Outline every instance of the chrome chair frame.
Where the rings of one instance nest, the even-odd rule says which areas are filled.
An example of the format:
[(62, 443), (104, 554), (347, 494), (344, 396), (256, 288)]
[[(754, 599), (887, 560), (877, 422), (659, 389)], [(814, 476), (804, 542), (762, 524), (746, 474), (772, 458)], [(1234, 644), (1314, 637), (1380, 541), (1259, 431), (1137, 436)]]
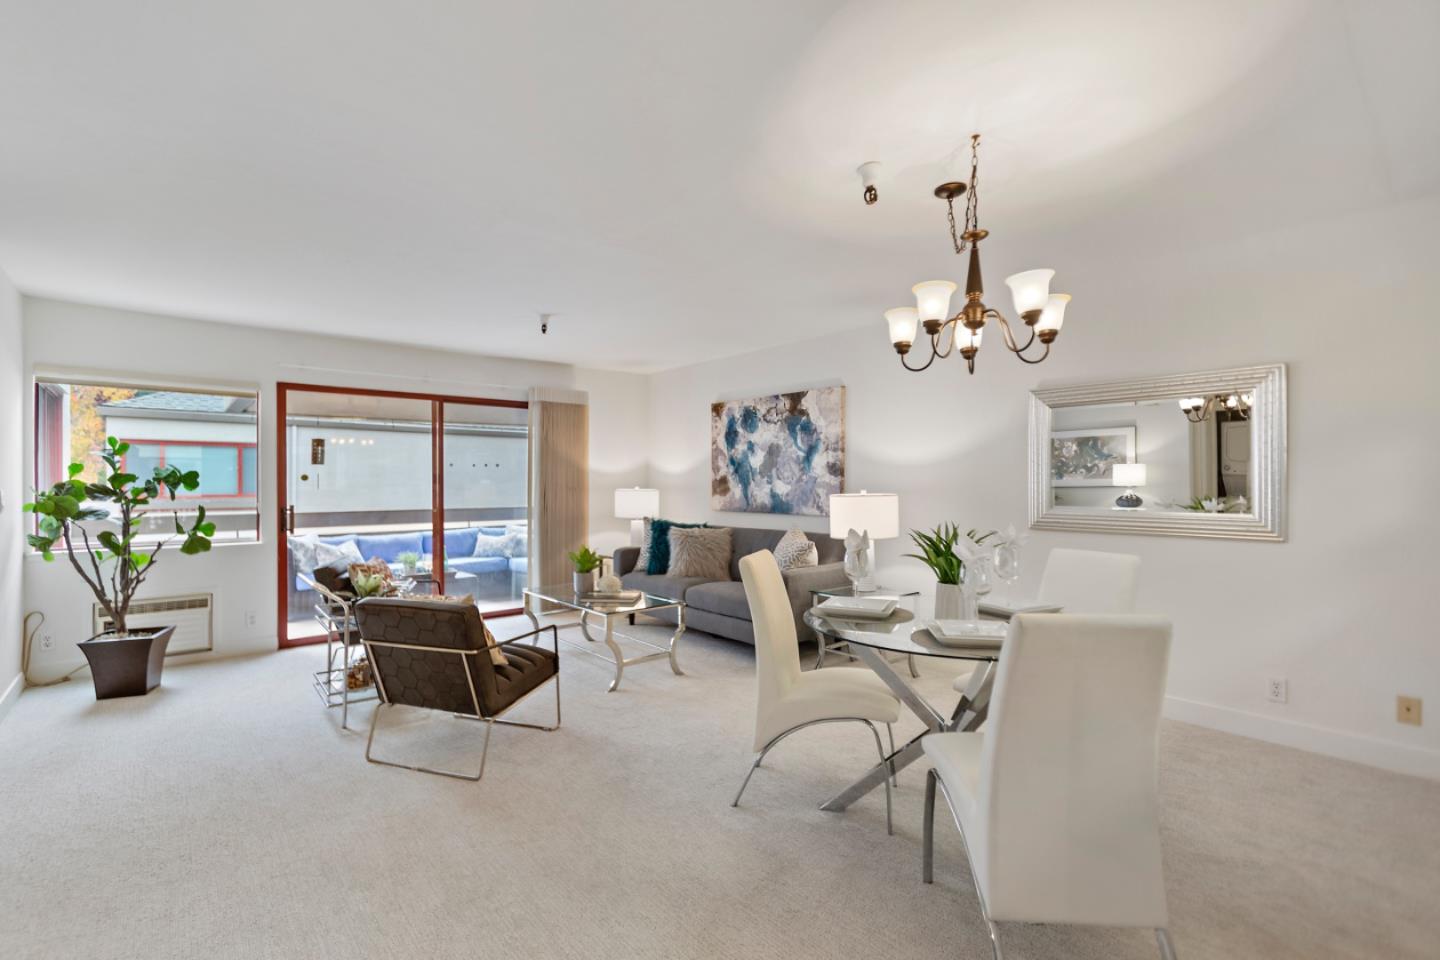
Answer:
[[(933, 884), (934, 838), (934, 824), (936, 792), (937, 784), (961, 836), (982, 917), (985, 921), (992, 946), (993, 960), (1003, 960), (996, 923), (991, 919), (974, 865), (974, 861), (951, 795), (934, 768), (928, 770), (924, 805), (923, 828), (922, 878), (925, 884)], [(1162, 960), (1177, 960), (1174, 948), (1166, 928), (1158, 927), (1154, 931)]]
[[(558, 649), (558, 631), (555, 625), (550, 625), (495, 643), (498, 649), (547, 631), (551, 631), (556, 661), (556, 672), (553, 677), (555, 692), (555, 723), (550, 726), (503, 719), (504, 715), (544, 687), (543, 683), (521, 697), (494, 716), (484, 716), (466, 657), (489, 655), (489, 646), (474, 650), (429, 646), (374, 640), (363, 640), (372, 669), (380, 700), (372, 714), (365, 754), (366, 760), (371, 763), (475, 782), (483, 777), (493, 728), (496, 723), (550, 732), (561, 727), (560, 667)], [(479, 769), (475, 775), (385, 760), (374, 756), (372, 750), (379, 719), (383, 707), (397, 706), (388, 700), (381, 675), (371, 647), (388, 647), (460, 656), (475, 714), (452, 714), (459, 719), (485, 722), (485, 733)]]
[[(821, 724), (843, 722), (858, 722), (868, 727), (874, 737), (881, 764), (886, 764), (886, 755), (877, 730), (870, 720), (858, 717), (830, 717), (805, 722), (790, 728), (773, 737), (760, 751), (747, 773), (731, 805), (736, 808), (752, 776), (770, 750), (789, 735), (807, 727)], [(886, 800), (887, 833), (893, 835), (892, 802), (891, 786), (895, 781), (896, 771), (891, 763), (891, 776), (885, 780)], [(893, 726), (887, 722), (886, 726), (893, 756), (894, 750)]]
[[(351, 665), (350, 652), (359, 647), (361, 642), (354, 639), (357, 629), (352, 601), (338, 595), (305, 573), (297, 573), (298, 578), (322, 597), (321, 601), (313, 605), (316, 620), (326, 632), (327, 668), (315, 674), (314, 685), (327, 707), (341, 706), (342, 712), (342, 729), (348, 729), (348, 708), (352, 700), (348, 683), (348, 675)], [(337, 669), (340, 675), (341, 685), (338, 703), (333, 685)], [(356, 703), (378, 699), (378, 695), (353, 698)], [(342, 654), (342, 665), (339, 669), (335, 665), (337, 651)]]

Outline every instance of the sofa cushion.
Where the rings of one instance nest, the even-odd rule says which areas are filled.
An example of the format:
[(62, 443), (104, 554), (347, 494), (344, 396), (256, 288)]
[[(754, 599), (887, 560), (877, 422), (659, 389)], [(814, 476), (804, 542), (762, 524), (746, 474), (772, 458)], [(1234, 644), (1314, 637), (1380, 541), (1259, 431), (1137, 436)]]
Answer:
[(714, 581), (695, 585), (688, 590), (684, 598), (688, 606), (713, 613), (745, 620), (751, 619), (749, 607), (742, 581)]
[(448, 561), (447, 567), (465, 573), (478, 574), (500, 572), (507, 570), (509, 565), (507, 558), (501, 557), (459, 557)]
[(508, 563), (511, 571), (519, 573), (524, 573), (528, 571), (528, 557), (524, 556), (509, 557)]
[(656, 596), (674, 600), (684, 600), (688, 590), (698, 584), (709, 582), (704, 578), (692, 577), (688, 578), (654, 575), (638, 572), (633, 572), (621, 578), (626, 589), (637, 589)]
[(364, 558), (380, 558), (388, 563), (397, 562), (400, 554), (408, 552), (419, 556), (424, 554), (422, 534), (418, 532), (371, 535), (358, 535), (355, 539), (355, 544)]
[(476, 540), (479, 533), (478, 527), (447, 530), (444, 534), (446, 557), (456, 557), (469, 556), (474, 553)]

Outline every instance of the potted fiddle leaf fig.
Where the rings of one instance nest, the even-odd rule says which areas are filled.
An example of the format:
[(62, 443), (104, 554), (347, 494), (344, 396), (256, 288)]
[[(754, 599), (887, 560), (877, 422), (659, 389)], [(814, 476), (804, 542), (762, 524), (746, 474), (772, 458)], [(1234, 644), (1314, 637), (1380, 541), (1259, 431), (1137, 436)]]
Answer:
[[(127, 618), (133, 599), (152, 571), (161, 552), (178, 538), (180, 554), (193, 555), (209, 551), (216, 525), (206, 519), (204, 506), (198, 506), (193, 524), (185, 526), (177, 509), (173, 517), (175, 535), (158, 542), (138, 542), (142, 512), (167, 498), (173, 502), (179, 492), (199, 489), (199, 471), (183, 471), (175, 466), (155, 467), (148, 479), (126, 472), (122, 463), (130, 445), (108, 436), (101, 454), (106, 476), (88, 483), (78, 477), (85, 470), (82, 463), (69, 464), (67, 478), (37, 495), (22, 508), (37, 515), (37, 532), (26, 538), (48, 563), (60, 549), (102, 607), (114, 628), (77, 644), (90, 664), (96, 699), (146, 694), (160, 684), (165, 651), (175, 626), (128, 629)], [(108, 526), (92, 535), (86, 523)]]

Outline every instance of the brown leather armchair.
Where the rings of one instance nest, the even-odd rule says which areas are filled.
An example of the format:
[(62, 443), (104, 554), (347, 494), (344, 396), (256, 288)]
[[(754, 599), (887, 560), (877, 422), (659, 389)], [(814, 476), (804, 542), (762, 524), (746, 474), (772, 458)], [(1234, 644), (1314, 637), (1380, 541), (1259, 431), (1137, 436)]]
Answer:
[[(558, 644), (558, 632), (553, 624), (501, 642), (493, 642), (474, 603), (372, 597), (355, 603), (354, 614), (371, 664), (380, 701), (373, 714), (365, 758), (374, 763), (475, 781), (482, 778), (491, 734), (496, 723), (549, 731), (557, 730), (561, 721)], [(484, 721), (486, 733), (479, 771), (474, 775), (386, 761), (371, 755), (376, 729), (383, 707), (399, 704), (447, 712), (460, 718)], [(555, 691), (555, 724), (547, 726), (502, 719), (502, 715), (553, 678)], [(552, 634), (553, 650), (517, 642), (548, 631)], [(492, 661), (492, 649), (501, 652), (504, 664)]]

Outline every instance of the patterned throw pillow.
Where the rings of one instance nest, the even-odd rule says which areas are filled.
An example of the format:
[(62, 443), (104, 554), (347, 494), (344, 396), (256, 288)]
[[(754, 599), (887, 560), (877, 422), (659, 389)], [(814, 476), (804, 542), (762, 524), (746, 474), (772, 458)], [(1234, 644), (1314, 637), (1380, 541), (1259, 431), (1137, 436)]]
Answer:
[(676, 577), (701, 577), (711, 580), (729, 580), (729, 564), (732, 547), (732, 532), (730, 528), (692, 528), (676, 525), (669, 530), (670, 563), (667, 574)]
[(392, 596), (397, 592), (388, 563), (378, 557), (366, 562), (349, 564), (346, 578), (349, 582), (352, 592), (361, 593), (365, 587), (356, 588), (356, 585), (363, 582), (357, 577), (380, 577), (380, 589), (376, 596)]
[(670, 566), (670, 547), (669, 534), (672, 528), (676, 527), (689, 529), (706, 527), (704, 523), (681, 523), (665, 520), (657, 519), (652, 521), (649, 528), (651, 534), (648, 538), (649, 550), (645, 572), (652, 575), (666, 575)]
[(818, 548), (799, 528), (787, 532), (776, 545), (773, 551), (781, 571), (818, 565)]
[(633, 572), (648, 573), (653, 520), (647, 517), (643, 519), (643, 529), (638, 557)]
[(314, 580), (326, 589), (336, 594), (349, 594), (353, 593), (348, 574), (349, 565), (353, 563), (365, 563), (364, 558), (352, 540), (337, 545), (321, 542), (316, 545), (315, 566), (310, 572)]
[(477, 535), (474, 549), (472, 553), (472, 557), (489, 558), (501, 558), (506, 557), (506, 539), (504, 535), (496, 536), (482, 534)]

